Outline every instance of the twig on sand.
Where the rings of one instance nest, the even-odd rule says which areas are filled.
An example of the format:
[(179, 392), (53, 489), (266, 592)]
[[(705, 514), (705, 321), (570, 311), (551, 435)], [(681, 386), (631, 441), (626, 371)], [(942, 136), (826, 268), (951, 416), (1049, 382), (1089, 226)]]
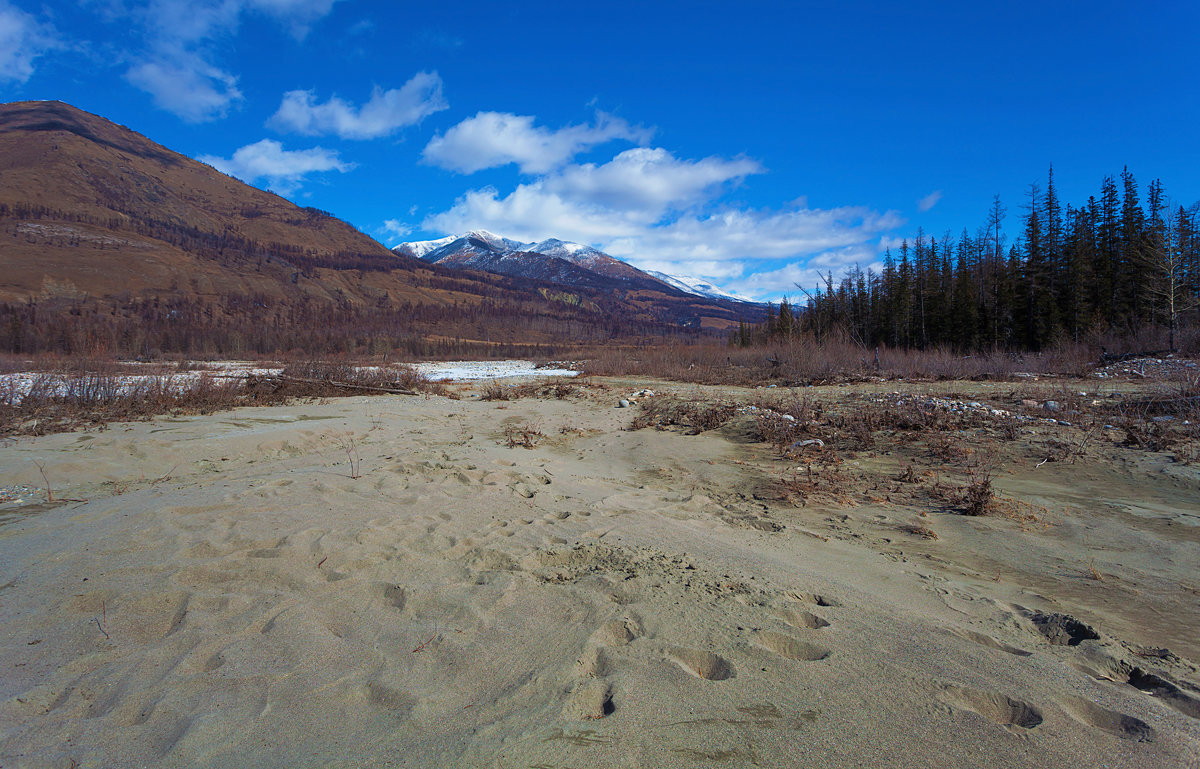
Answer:
[(35, 461), (34, 464), (38, 468), (46, 486), (47, 498), (47, 502), (54, 502), (51, 486), (46, 473), (44, 464), (40, 461)]
[(423, 650), (427, 647), (440, 635), (436, 633), (426, 641), (419, 646), (413, 649), (411, 653), (415, 653), (419, 652)]
[(318, 561), (317, 568), (319, 568), (328, 560), (328, 556), (324, 556), (319, 562)]
[[(34, 464), (37, 466), (45, 484), (47, 502), (55, 502), (52, 490), (51, 484), (46, 473), (44, 463), (35, 460)], [(86, 502), (86, 499), (60, 498), (57, 502)]]
[[(100, 618), (93, 617), (100, 631), (107, 639), (111, 640), (110, 636), (104, 628)], [(106, 606), (105, 602), (102, 602), (102, 615), (106, 622)]]

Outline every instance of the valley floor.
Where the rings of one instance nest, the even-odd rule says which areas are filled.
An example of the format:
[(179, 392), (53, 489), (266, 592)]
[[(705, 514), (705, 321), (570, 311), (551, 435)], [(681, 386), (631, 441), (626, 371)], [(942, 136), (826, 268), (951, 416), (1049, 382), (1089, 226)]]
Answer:
[[(23, 438), (0, 446), (0, 592), (0, 767), (475, 767), (925, 767), (1200, 766), (1200, 469), (1166, 454), (1124, 448), (1098, 439), (1059, 461), (1038, 462), (1056, 427), (1031, 422), (1010, 446), (993, 480), (1011, 515), (965, 516), (910, 491), (953, 476), (952, 464), (918, 440), (805, 465), (750, 438), (739, 420), (694, 436), (677, 429), (627, 429), (639, 409), (615, 406), (644, 387), (689, 398), (750, 399), (756, 391), (629, 380), (595, 380), (564, 396), (495, 401), (425, 396), (350, 398), (116, 425), (102, 431)], [(963, 433), (950, 451), (976, 452), (985, 436)], [(838, 402), (849, 388), (808, 388), (812, 397)], [(963, 398), (992, 395), (966, 383)]]

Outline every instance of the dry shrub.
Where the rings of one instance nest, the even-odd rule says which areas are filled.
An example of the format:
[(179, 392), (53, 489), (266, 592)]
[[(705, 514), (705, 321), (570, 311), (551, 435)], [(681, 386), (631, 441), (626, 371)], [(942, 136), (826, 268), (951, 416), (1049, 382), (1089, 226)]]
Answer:
[(927, 539), (932, 540), (939, 540), (938, 535), (931, 528), (923, 524), (918, 523), (914, 524), (906, 524), (898, 527), (900, 531)]
[(809, 501), (822, 500), (830, 501), (843, 505), (853, 505), (854, 501), (847, 494), (850, 479), (841, 467), (841, 459), (836, 457), (826, 457), (822, 463), (808, 463), (802, 468), (796, 468), (782, 474), (776, 485), (783, 499), (794, 506), (807, 506)]
[(996, 496), (992, 487), (991, 476), (985, 475), (972, 478), (962, 491), (961, 504), (961, 512), (966, 515), (975, 516), (986, 515), (996, 510)]
[(756, 428), (762, 441), (771, 445), (781, 452), (785, 451), (794, 444), (807, 436), (807, 425), (786, 419), (780, 414), (773, 412), (760, 412), (756, 414)]
[(489, 401), (506, 401), (537, 397), (563, 399), (577, 393), (579, 388), (568, 380), (562, 379), (554, 379), (542, 382), (529, 382), (505, 385), (493, 380), (485, 384), (481, 390), (481, 399)]
[(265, 380), (278, 380), (280, 394), (286, 397), (331, 397), (350, 394), (362, 394), (371, 390), (394, 390), (412, 392), (429, 389), (431, 385), (428, 379), (414, 368), (406, 365), (379, 367), (360, 367), (344, 362), (308, 361), (288, 364), (278, 377), (264, 377)]
[(510, 425), (505, 428), (505, 445), (509, 448), (521, 447), (532, 450), (545, 436), (535, 425), (528, 423), (520, 425)]
[(670, 396), (661, 396), (639, 402), (641, 413), (633, 419), (629, 429), (634, 430), (650, 427), (661, 429), (671, 426), (688, 426), (690, 434), (696, 434), (721, 427), (731, 419), (739, 410), (736, 404), (725, 402), (713, 403), (689, 401)]
[(913, 350), (893, 349), (882, 346), (869, 349), (843, 339), (829, 339), (819, 343), (807, 335), (800, 335), (790, 342), (760, 347), (741, 348), (723, 344), (701, 343), (638, 348), (617, 346), (587, 351), (586, 373), (608, 376), (646, 376), (706, 384), (752, 385), (773, 382), (792, 384), (812, 384), (899, 379), (943, 380), (954, 379), (1006, 379), (1018, 373), (1082, 376), (1090, 370), (1097, 356), (1088, 345), (1064, 344), (1042, 353), (983, 353), (964, 356), (947, 349)]
[(276, 405), (298, 397), (326, 397), (373, 394), (394, 390), (413, 392), (420, 389), (430, 392), (438, 389), (409, 366), (361, 370), (347, 364), (306, 363), (290, 365), (281, 376), (224, 376), (202, 371), (197, 378), (169, 373), (151, 376), (139, 373), (136, 379), (122, 376), (120, 368), (109, 362), (73, 361), (59, 368), (69, 373), (36, 375), (27, 394), (21, 396), (11, 384), (0, 391), (0, 435), (37, 434), (68, 431), (84, 427), (102, 427), (112, 422), (142, 420), (163, 414), (205, 414), (246, 405)]
[(512, 395), (509, 389), (505, 387), (498, 382), (494, 380), (483, 385), (480, 392), (481, 399), (485, 401), (507, 401), (511, 399)]

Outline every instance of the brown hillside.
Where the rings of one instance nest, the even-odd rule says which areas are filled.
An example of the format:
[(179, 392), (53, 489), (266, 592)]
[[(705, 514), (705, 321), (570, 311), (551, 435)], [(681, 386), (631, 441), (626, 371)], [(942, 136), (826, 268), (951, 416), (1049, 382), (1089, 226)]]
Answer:
[[(280, 294), (279, 280), (285, 268), (263, 270), (257, 257), (286, 257), (292, 252), (330, 259), (339, 254), (361, 255), (381, 260), (397, 260), (386, 248), (342, 221), (312, 209), (302, 209), (272, 193), (253, 188), (107, 120), (59, 102), (24, 102), (0, 105), (0, 204), (8, 207), (1, 255), (5, 269), (0, 278), (0, 299), (79, 294), (101, 295), (173, 288), (205, 294), (253, 293)], [(309, 286), (307, 293), (321, 296), (323, 287)], [(203, 253), (205, 245), (222, 252), (215, 255)]]
[(0, 105), (0, 352), (205, 352), (215, 354), (305, 349), (311, 351), (407, 350), (413, 354), (435, 354), (429, 339), (482, 339), (491, 344), (564, 344), (722, 328), (737, 322), (738, 309), (661, 292), (566, 288), (534, 279), (446, 269), (399, 255), (329, 213), (297, 206), (274, 194), (256, 189), (109, 121), (59, 102), (23, 102)]

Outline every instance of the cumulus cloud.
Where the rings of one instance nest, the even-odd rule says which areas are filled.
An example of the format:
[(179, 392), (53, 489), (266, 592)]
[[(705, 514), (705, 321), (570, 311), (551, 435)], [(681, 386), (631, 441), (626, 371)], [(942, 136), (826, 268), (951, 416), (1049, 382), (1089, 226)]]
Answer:
[(446, 169), (466, 174), (513, 163), (525, 174), (543, 174), (561, 166), (580, 153), (595, 146), (619, 139), (640, 143), (648, 140), (652, 132), (645, 128), (630, 126), (626, 121), (599, 111), (594, 123), (569, 126), (555, 130), (535, 125), (533, 116), (521, 116), (510, 113), (480, 112), (432, 139), (423, 151), (423, 162)]
[(390, 236), (394, 239), (402, 238), (410, 234), (414, 230), (411, 226), (397, 219), (387, 219), (382, 228), (382, 232)]
[(317, 103), (315, 93), (307, 90), (297, 90), (286, 93), (278, 110), (268, 123), (281, 130), (289, 130), (308, 135), (333, 134), (345, 139), (370, 139), (388, 135), (401, 128), (419, 123), (424, 118), (447, 107), (442, 91), (442, 80), (435, 72), (420, 72), (398, 89), (383, 90), (378, 87), (374, 89), (368, 102), (357, 108), (335, 96), (323, 103)]
[(126, 76), (129, 82), (152, 96), (157, 106), (189, 122), (203, 122), (224, 116), (232, 105), (242, 100), (242, 93), (237, 87), (237, 79), (232, 75), (209, 64), (198, 56), (179, 53), (175, 57), (141, 62), (131, 67)]
[(917, 205), (918, 211), (925, 212), (933, 208), (940, 200), (943, 196), (942, 190), (935, 190), (928, 195), (918, 200)]
[[(868, 264), (876, 260), (880, 235), (904, 223), (895, 212), (878, 213), (858, 206), (829, 209), (727, 209), (707, 213), (695, 211), (676, 215), (664, 221), (644, 208), (597, 204), (593, 201), (573, 198), (551, 189), (550, 179), (520, 185), (505, 197), (493, 188), (473, 190), (461, 197), (450, 209), (427, 218), (423, 225), (426, 230), (455, 233), (475, 229), (488, 229), (519, 240), (539, 240), (551, 236), (592, 244), (641, 268), (719, 280), (741, 275), (747, 262), (803, 261), (805, 285), (814, 285), (818, 273), (831, 268), (836, 275), (852, 263)], [(764, 296), (792, 291), (791, 281), (776, 285), (784, 274), (763, 278), (727, 284), (746, 294)]]
[(857, 265), (863, 270), (872, 269), (878, 271), (881, 266), (878, 260), (879, 253), (877, 248), (869, 243), (822, 252), (804, 261), (789, 261), (773, 269), (757, 270), (733, 278), (724, 282), (723, 287), (740, 294), (776, 300), (783, 296), (790, 296), (794, 302), (803, 303), (804, 299), (802, 288), (809, 291), (824, 285), (823, 276), (831, 272), (836, 283), (848, 268)]
[(612, 208), (640, 209), (656, 216), (669, 209), (684, 208), (709, 198), (714, 187), (764, 171), (759, 163), (750, 159), (740, 158), (729, 160), (711, 157), (695, 161), (678, 159), (663, 148), (634, 148), (620, 153), (609, 162), (601, 165), (587, 164), (570, 166), (546, 180), (546, 189), (571, 199)]
[(272, 16), (288, 27), (294, 37), (301, 40), (307, 35), (312, 24), (329, 13), (335, 4), (342, 0), (247, 0), (246, 7)]
[(707, 279), (725, 288), (763, 299), (796, 294), (795, 282), (812, 288), (828, 270), (837, 276), (854, 263), (868, 267), (878, 262), (882, 240), (905, 223), (895, 211), (879, 212), (863, 207), (813, 208), (802, 195), (779, 207), (749, 208), (722, 202), (729, 190), (766, 170), (757, 160), (744, 157), (679, 158), (664, 148), (644, 146), (623, 150), (604, 163), (570, 163), (573, 155), (610, 137), (644, 141), (649, 137), (626, 124), (579, 126), (554, 131), (536, 126), (533, 118), (501, 113), (480, 113), (433, 140), (425, 149), (425, 161), (466, 173), (510, 162), (534, 178), (504, 192), (492, 186), (465, 191), (448, 209), (427, 216), (420, 226), (428, 232), (457, 233), (483, 228), (524, 242), (554, 237), (590, 244), (644, 269)]
[(259, 13), (272, 17), (300, 40), (306, 35), (312, 23), (327, 14), (338, 0), (151, 0), (128, 11), (140, 26), (146, 39), (146, 49), (135, 56), (126, 74), (127, 81), (151, 95), (158, 106), (190, 122), (204, 122), (225, 116), (230, 108), (243, 99), (235, 76), (216, 64), (212, 49), (214, 42), (235, 34), (243, 16), (249, 13)]
[(45, 53), (61, 46), (56, 34), (51, 26), (39, 22), (33, 16), (4, 0), (0, 0), (0, 83), (6, 82), (25, 83), (34, 72), (34, 60)]
[(262, 179), (266, 180), (270, 189), (282, 195), (289, 195), (299, 188), (306, 176), (313, 173), (329, 171), (347, 172), (355, 166), (340, 160), (337, 152), (318, 147), (304, 150), (284, 150), (280, 142), (265, 139), (240, 148), (229, 158), (205, 155), (197, 159), (225, 173), (249, 183)]

